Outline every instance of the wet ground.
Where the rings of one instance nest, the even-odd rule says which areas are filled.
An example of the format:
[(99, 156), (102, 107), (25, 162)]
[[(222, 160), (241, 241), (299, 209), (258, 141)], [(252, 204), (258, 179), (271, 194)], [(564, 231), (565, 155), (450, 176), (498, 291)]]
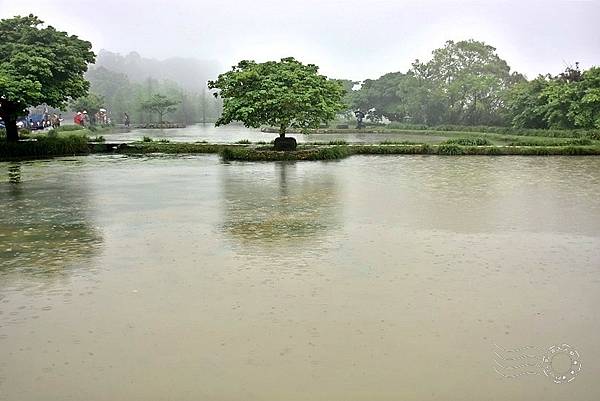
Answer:
[[(0, 164), (0, 400), (461, 400), (594, 400), (600, 393), (600, 312), (600, 157), (515, 157), (357, 156), (334, 162), (264, 163), (224, 163), (213, 155), (186, 157), (95, 156)], [(543, 360), (552, 346), (566, 344), (578, 357), (560, 351), (549, 365), (570, 383), (554, 383)]]

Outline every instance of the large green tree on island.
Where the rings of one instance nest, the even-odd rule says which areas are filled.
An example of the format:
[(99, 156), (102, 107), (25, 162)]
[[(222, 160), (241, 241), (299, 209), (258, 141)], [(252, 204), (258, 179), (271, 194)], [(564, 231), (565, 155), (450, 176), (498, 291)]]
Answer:
[(43, 22), (36, 16), (31, 15), (24, 17), (17, 16), (13, 18), (0, 20), (0, 116), (5, 122), (7, 141), (18, 141), (17, 121), (18, 117), (25, 115), (27, 107), (44, 103), (52, 107), (62, 108), (70, 98), (77, 98), (86, 95), (89, 84), (83, 77), (89, 63), (93, 63), (95, 59), (91, 43), (57, 30), (51, 26), (43, 27)]
[(221, 90), (214, 95), (223, 97), (223, 112), (216, 124), (217, 126), (239, 121), (247, 127), (257, 128), (265, 124), (279, 128), (280, 137), (276, 139), (275, 147), (279, 149), (294, 149), (296, 145), (295, 138), (284, 138), (288, 128), (318, 128), (320, 124), (334, 119), (337, 113), (345, 108), (342, 99), (345, 93), (343, 86), (337, 81), (329, 80), (325, 76), (318, 74), (318, 66), (311, 64), (305, 65), (291, 57), (284, 58), (279, 62), (272, 61), (261, 63), (243, 60), (230, 71), (220, 75), (216, 81), (209, 81), (209, 88)]

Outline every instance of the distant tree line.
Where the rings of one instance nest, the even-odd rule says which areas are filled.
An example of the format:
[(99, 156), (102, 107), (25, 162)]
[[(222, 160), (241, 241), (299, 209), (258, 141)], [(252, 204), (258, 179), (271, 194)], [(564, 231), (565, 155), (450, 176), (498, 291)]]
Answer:
[(97, 67), (89, 70), (86, 74), (86, 78), (90, 83), (90, 93), (102, 99), (102, 104), (110, 113), (112, 121), (121, 123), (126, 112), (133, 123), (146, 123), (168, 121), (188, 124), (200, 122), (214, 122), (219, 118), (222, 108), (222, 103), (219, 99), (215, 99), (207, 88), (203, 90), (192, 89), (188, 90), (174, 81), (149, 78), (139, 82), (131, 81), (126, 74), (114, 72), (104, 67)]
[(479, 41), (470, 40), (457, 42), (448, 41), (443, 48), (434, 50), (432, 59), (427, 62), (415, 61), (406, 73), (398, 72), (388, 73), (377, 79), (366, 79), (359, 90), (350, 90), (357, 82), (339, 80), (347, 89), (346, 102), (353, 110), (361, 109), (371, 121), (379, 121), (385, 118), (391, 121), (433, 125), (443, 124), (509, 126), (528, 128), (600, 128), (600, 68), (594, 67), (586, 71), (580, 71), (578, 65), (557, 76), (541, 76), (529, 81), (520, 73), (512, 72), (507, 62), (498, 56), (495, 48)]
[(600, 68), (594, 67), (581, 72), (577, 63), (574, 68), (568, 67), (565, 72), (555, 76), (547, 75), (538, 77), (531, 81), (522, 82), (510, 88), (507, 97), (507, 108), (513, 126), (528, 128), (553, 128), (557, 129), (580, 128), (600, 129)]

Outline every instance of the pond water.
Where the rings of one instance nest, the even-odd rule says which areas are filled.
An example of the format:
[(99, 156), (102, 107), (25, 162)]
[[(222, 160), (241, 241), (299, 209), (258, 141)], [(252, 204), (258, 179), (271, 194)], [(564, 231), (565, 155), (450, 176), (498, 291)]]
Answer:
[[(334, 162), (268, 163), (223, 163), (216, 155), (181, 157), (95, 156), (0, 164), (0, 401), (62, 400), (594, 400), (600, 392), (600, 158), (382, 156), (354, 157)], [(570, 383), (557, 384), (544, 375), (542, 359), (552, 345), (566, 344), (576, 349), (581, 369)], [(569, 375), (570, 359), (563, 354), (553, 362), (554, 369)], [(515, 356), (526, 354), (524, 364)]]
[[(139, 141), (145, 136), (155, 139), (167, 139), (173, 142), (189, 142), (206, 141), (212, 143), (231, 143), (246, 139), (252, 142), (269, 142), (279, 135), (272, 133), (264, 133), (257, 129), (251, 129), (238, 125), (230, 125), (222, 127), (216, 127), (212, 124), (194, 124), (184, 128), (166, 129), (132, 129), (128, 130), (118, 129), (112, 132), (102, 134), (107, 141), (126, 142)], [(339, 134), (291, 134), (299, 143), (308, 142), (327, 142), (337, 140), (344, 140), (351, 142), (377, 143), (387, 140), (423, 142), (430, 143), (441, 142), (449, 138), (442, 135), (419, 135), (390, 133), (386, 134), (375, 134), (371, 133), (349, 134), (341, 133)]]

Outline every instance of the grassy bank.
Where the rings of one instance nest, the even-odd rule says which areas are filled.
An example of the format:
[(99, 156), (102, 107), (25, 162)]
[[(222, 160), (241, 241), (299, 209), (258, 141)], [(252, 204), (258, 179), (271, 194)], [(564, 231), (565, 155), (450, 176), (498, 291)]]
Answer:
[(43, 158), (59, 156), (76, 155), (84, 155), (90, 153), (87, 137), (79, 135), (69, 135), (58, 137), (41, 137), (34, 140), (22, 141), (15, 143), (0, 140), (0, 160), (9, 160), (35, 158)]
[(115, 152), (121, 154), (220, 154), (224, 160), (263, 161), (307, 160), (330, 160), (341, 159), (354, 155), (388, 155), (413, 154), (454, 156), (459, 155), (487, 155), (491, 156), (508, 155), (543, 156), (562, 155), (566, 156), (589, 155), (600, 155), (600, 145), (578, 140), (566, 141), (544, 145), (524, 145), (519, 144), (495, 145), (484, 139), (461, 138), (438, 144), (411, 143), (351, 144), (341, 141), (319, 144), (301, 144), (296, 151), (290, 152), (275, 151), (270, 144), (221, 144), (199, 143), (143, 142), (122, 145), (117, 148), (90, 143), (88, 137), (79, 132), (54, 136), (43, 136), (30, 140), (12, 144), (0, 139), (0, 160), (9, 160), (85, 154)]
[(446, 155), (450, 156), (459, 155), (489, 155), (491, 156), (508, 155), (545, 156), (560, 155), (566, 155), (570, 156), (581, 155), (600, 155), (600, 146), (467, 146), (455, 144), (451, 144), (431, 145), (424, 144), (420, 145), (355, 145), (349, 146), (351, 154), (415, 154)]
[(384, 127), (390, 130), (431, 131), (438, 132), (457, 132), (486, 133), (517, 136), (530, 136), (560, 138), (586, 138), (594, 140), (600, 140), (600, 130), (570, 129), (540, 129), (520, 128), (506, 127), (484, 126), (441, 125), (433, 126), (429, 126), (417, 124), (391, 123)]
[(361, 144), (346, 144), (342, 143), (299, 145), (297, 150), (292, 152), (275, 151), (270, 145), (230, 145), (191, 143), (154, 143), (142, 143), (131, 145), (118, 149), (118, 153), (133, 154), (149, 154), (154, 153), (177, 154), (211, 154), (218, 153), (226, 160), (255, 161), (317, 160), (330, 160), (341, 159), (354, 155), (388, 155), (413, 154), (454, 156), (459, 155), (483, 155), (496, 156), (505, 155), (546, 156), (559, 155), (566, 156), (589, 155), (600, 155), (600, 146), (585, 146), (577, 145), (555, 146), (505, 146), (446, 143), (437, 145), (423, 144), (381, 144), (377, 145)]
[[(368, 126), (363, 129), (359, 130), (355, 128), (324, 128), (305, 130), (305, 131), (293, 129), (288, 132), (295, 134), (384, 134), (439, 136), (451, 137), (460, 136), (472, 137), (473, 136), (482, 136), (500, 140), (504, 137), (507, 140), (513, 140), (517, 137), (562, 138), (582, 138), (600, 142), (600, 130), (562, 130), (540, 129), (526, 129), (506, 127), (470, 126), (447, 125), (433, 126), (410, 124), (391, 123), (387, 125)], [(262, 129), (263, 132), (276, 133), (279, 131), (275, 128), (266, 127)]]
[(118, 151), (119, 153), (128, 154), (149, 154), (154, 153), (177, 154), (211, 154), (220, 153), (223, 149), (239, 147), (239, 145), (227, 145), (203, 143), (172, 143), (155, 141), (157, 142), (148, 142), (129, 144), (126, 146), (122, 146)]
[(248, 147), (228, 148), (224, 148), (220, 153), (224, 160), (261, 161), (275, 161), (298, 160), (332, 160), (344, 158), (350, 156), (350, 148), (347, 146), (334, 146), (316, 147), (300, 147), (295, 151), (276, 151), (269, 147), (257, 148)]
[(5, 136), (0, 132), (0, 160), (11, 160), (45, 158), (59, 156), (82, 155), (88, 154), (95, 149), (90, 149), (89, 140), (101, 138), (100, 134), (109, 131), (111, 127), (91, 127), (85, 128), (78, 125), (65, 125), (55, 129), (34, 131), (24, 130), (19, 131), (20, 141), (16, 143), (6, 142)]

